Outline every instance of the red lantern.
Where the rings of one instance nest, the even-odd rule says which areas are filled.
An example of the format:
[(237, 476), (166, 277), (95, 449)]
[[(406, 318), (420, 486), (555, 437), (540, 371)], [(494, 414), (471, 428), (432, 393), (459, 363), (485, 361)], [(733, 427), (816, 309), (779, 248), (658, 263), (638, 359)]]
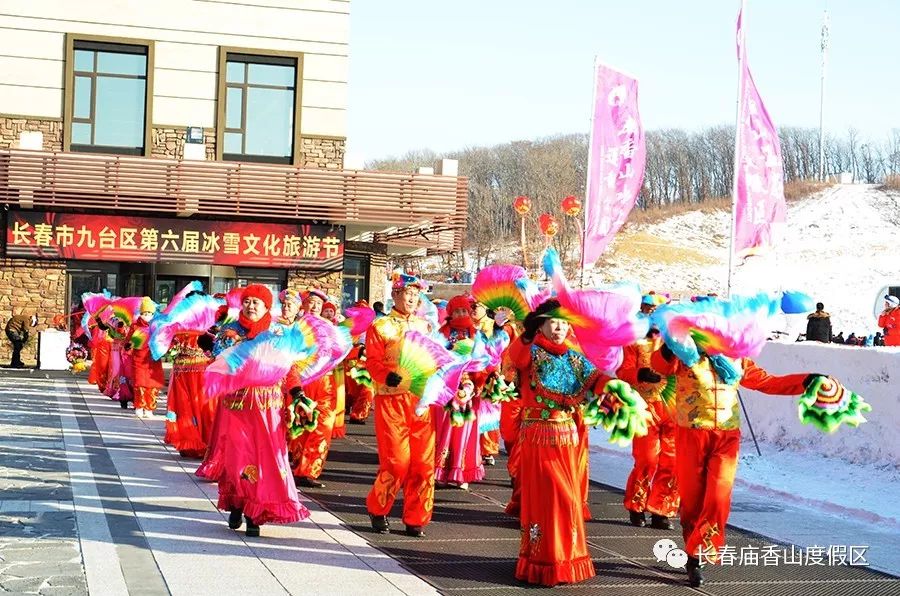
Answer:
[(520, 195), (515, 198), (513, 202), (513, 206), (515, 211), (521, 216), (526, 215), (531, 209), (531, 200), (526, 196)]
[(582, 203), (579, 199), (572, 195), (569, 195), (564, 198), (561, 203), (562, 210), (565, 214), (573, 217), (577, 216), (581, 213)]
[(549, 213), (542, 213), (539, 218), (539, 225), (542, 233), (548, 237), (553, 237), (559, 232), (559, 224), (555, 217)]

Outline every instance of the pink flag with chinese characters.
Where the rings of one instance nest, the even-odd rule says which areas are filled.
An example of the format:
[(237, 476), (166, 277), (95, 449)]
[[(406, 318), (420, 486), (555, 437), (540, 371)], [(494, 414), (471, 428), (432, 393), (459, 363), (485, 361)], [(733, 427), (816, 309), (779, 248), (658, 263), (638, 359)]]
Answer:
[(594, 264), (626, 219), (636, 201), (643, 182), (646, 154), (643, 130), (638, 109), (638, 86), (636, 80), (597, 62), (591, 136), (590, 140), (585, 208), (585, 221), (582, 266)]
[(736, 156), (735, 160), (736, 172), (734, 207), (735, 224), (733, 242), (734, 255), (739, 258), (762, 253), (773, 247), (780, 234), (786, 218), (786, 208), (784, 196), (782, 159), (778, 135), (774, 125), (757, 90), (747, 62), (741, 10), (737, 22), (737, 50), (740, 69)]

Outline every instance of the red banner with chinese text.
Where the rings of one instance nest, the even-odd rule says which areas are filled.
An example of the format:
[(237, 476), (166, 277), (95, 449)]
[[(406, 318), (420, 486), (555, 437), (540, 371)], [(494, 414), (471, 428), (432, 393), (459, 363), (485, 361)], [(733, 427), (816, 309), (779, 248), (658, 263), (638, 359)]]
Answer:
[(256, 222), (216, 221), (40, 212), (9, 211), (6, 234), (6, 256), (23, 258), (145, 262), (164, 261), (219, 265), (337, 271), (343, 267), (344, 231), (342, 226), (277, 224)]

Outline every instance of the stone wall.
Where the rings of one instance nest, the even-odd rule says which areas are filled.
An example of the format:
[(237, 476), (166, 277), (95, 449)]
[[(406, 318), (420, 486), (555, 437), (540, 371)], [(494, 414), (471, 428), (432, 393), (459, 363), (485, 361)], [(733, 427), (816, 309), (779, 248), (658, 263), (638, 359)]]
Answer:
[[(154, 126), (151, 135), (151, 156), (173, 159), (183, 159), (187, 131), (186, 127), (166, 127)], [(204, 142), (206, 146), (206, 159), (213, 162), (216, 158), (216, 147), (215, 130), (211, 128), (204, 128)]]
[[(28, 316), (36, 314), (38, 318), (37, 326), (29, 329), (30, 337), (21, 357), (27, 366), (36, 366), (38, 332), (50, 328), (54, 315), (66, 313), (66, 274), (65, 263), (50, 261), (34, 261), (19, 259), (0, 259), (0, 323), (5, 331), (5, 325), (13, 315), (20, 314)], [(0, 337), (0, 363), (7, 365), (11, 359), (12, 347), (4, 332)]]
[(328, 295), (336, 299), (341, 300), (343, 290), (342, 281), (342, 272), (318, 272), (302, 270), (289, 270), (287, 280), (287, 288), (302, 292), (315, 288), (323, 291)]
[(18, 148), (19, 134), (24, 131), (41, 131), (43, 135), (43, 150), (58, 152), (62, 151), (62, 121), (56, 120), (0, 115), (0, 149)]
[(338, 138), (327, 138), (303, 137), (301, 147), (300, 166), (307, 168), (321, 168), (341, 170), (344, 166), (345, 146), (346, 140)]

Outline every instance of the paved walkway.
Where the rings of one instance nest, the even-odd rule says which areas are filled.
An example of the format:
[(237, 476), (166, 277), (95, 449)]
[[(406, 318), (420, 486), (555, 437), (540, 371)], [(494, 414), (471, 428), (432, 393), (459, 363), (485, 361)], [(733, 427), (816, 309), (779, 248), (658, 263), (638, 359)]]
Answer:
[(142, 421), (98, 393), (95, 388), (73, 377), (7, 372), (0, 379), (0, 421), (3, 500), (0, 509), (0, 589), (22, 593), (56, 595), (93, 594), (210, 594), (435, 594), (434, 588), (370, 545), (313, 502), (304, 500), (312, 514), (311, 521), (289, 526), (264, 525), (262, 538), (250, 538), (227, 528), (225, 515), (215, 509), (216, 487), (195, 478), (196, 463), (184, 460), (162, 443), (164, 418)]
[[(247, 539), (243, 533), (227, 530), (225, 515), (215, 509), (216, 487), (195, 478), (196, 462), (186, 461), (162, 443), (164, 419), (140, 420), (72, 375), (0, 371), (0, 591), (46, 595), (117, 594), (225, 595), (230, 594), (424, 594), (474, 592), (497, 594), (551, 591), (533, 589), (512, 579), (519, 533), (516, 521), (501, 514), (509, 483), (500, 461), (472, 491), (439, 490), (433, 520), (426, 539), (412, 539), (399, 532), (384, 536), (370, 533), (362, 499), (372, 480), (377, 459), (371, 427), (350, 427), (350, 437), (336, 442), (324, 477), (326, 488), (309, 492), (321, 505), (305, 499), (312, 520), (288, 526), (263, 526), (263, 537)], [(595, 520), (589, 524), (589, 541), (599, 576), (591, 581), (558, 589), (588, 594), (772, 594), (899, 594), (900, 580), (859, 567), (723, 568), (709, 570), (710, 583), (699, 592), (685, 587), (683, 573), (658, 562), (652, 553), (654, 540), (678, 534), (635, 529), (624, 522), (620, 493), (608, 487), (594, 486), (590, 497)], [(783, 536), (758, 537), (730, 529), (729, 544), (758, 549), (784, 541)], [(607, 464), (594, 475), (601, 478), (612, 470)], [(786, 518), (785, 510), (766, 512), (761, 512)]]

